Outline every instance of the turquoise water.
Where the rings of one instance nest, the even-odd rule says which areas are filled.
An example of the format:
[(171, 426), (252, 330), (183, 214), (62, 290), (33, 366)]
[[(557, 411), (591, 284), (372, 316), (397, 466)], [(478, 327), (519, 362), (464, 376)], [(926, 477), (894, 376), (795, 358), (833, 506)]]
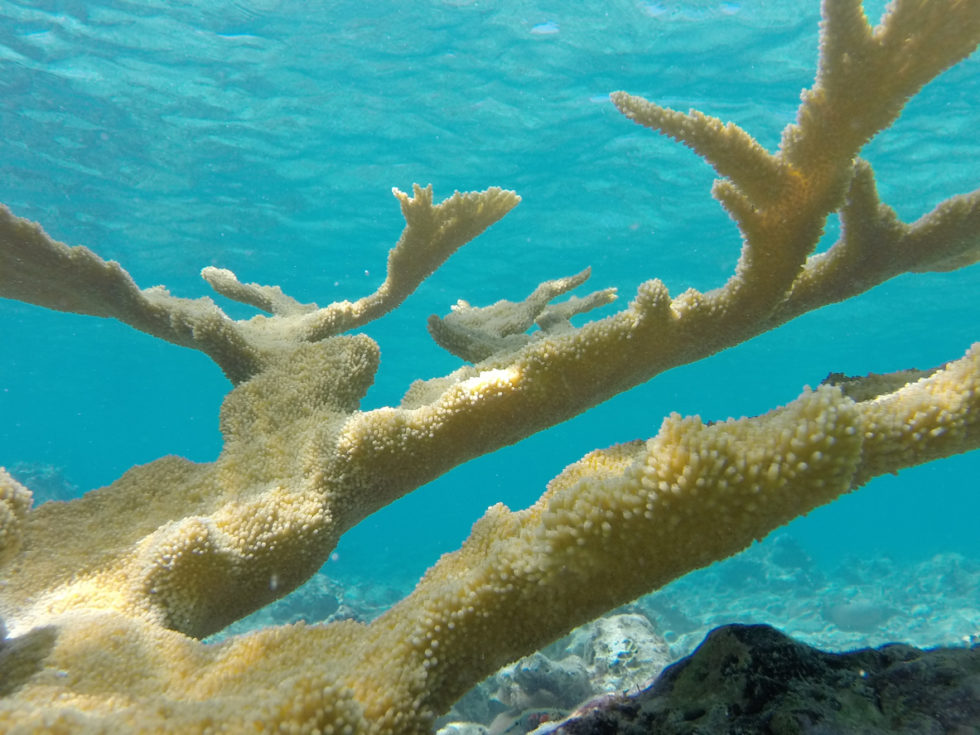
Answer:
[[(365, 407), (396, 403), (412, 379), (445, 374), (459, 363), (430, 342), (424, 320), (462, 298), (476, 304), (524, 297), (538, 282), (591, 267), (593, 287), (617, 286), (624, 302), (644, 278), (660, 277), (673, 292), (722, 285), (740, 251), (737, 232), (709, 193), (713, 173), (694, 154), (620, 117), (606, 96), (619, 88), (683, 109), (693, 107), (739, 123), (771, 149), (816, 70), (817, 2), (476, 2), (196, 2), (0, 2), (0, 200), (66, 243), (83, 244), (124, 265), (142, 287), (162, 283), (180, 297), (209, 293), (197, 274), (206, 264), (230, 268), (243, 280), (277, 284), (300, 301), (355, 299), (376, 289), (403, 222), (390, 188), (432, 183), (438, 196), (496, 185), (515, 189), (524, 200), (506, 219), (458, 253), (399, 310), (365, 329), (382, 347), (382, 367)], [(404, 583), (459, 543), (485, 508), (499, 500), (516, 509), (534, 502), (549, 478), (590, 449), (654, 434), (671, 410), (712, 419), (756, 414), (787, 401), (831, 371), (858, 373), (930, 366), (958, 357), (980, 334), (980, 268), (955, 273), (902, 277), (846, 304), (826, 308), (702, 363), (679, 368), (560, 427), (458, 469), (366, 521), (343, 540), (328, 573)], [(206, 462), (220, 451), (217, 410), (229, 385), (207, 357), (151, 339), (117, 323), (0, 301), (0, 465), (50, 465), (80, 492), (109, 483), (130, 466), (173, 453)], [(814, 558), (829, 566), (845, 556), (888, 556), (911, 563), (948, 550), (980, 559), (980, 456), (976, 453), (889, 476), (792, 525), (790, 531)], [(867, 147), (883, 198), (910, 222), (944, 198), (977, 187), (980, 59), (975, 55), (924, 89), (897, 124)], [(248, 316), (245, 308), (223, 304), (235, 316)]]

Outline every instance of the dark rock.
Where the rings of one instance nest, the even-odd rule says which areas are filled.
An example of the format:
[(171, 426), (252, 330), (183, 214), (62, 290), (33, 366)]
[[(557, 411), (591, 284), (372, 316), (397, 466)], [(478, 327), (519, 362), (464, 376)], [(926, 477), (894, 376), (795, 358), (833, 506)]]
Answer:
[(921, 650), (901, 643), (839, 654), (823, 652), (797, 642), (767, 625), (730, 625), (713, 630), (693, 654), (667, 668), (649, 688), (636, 694), (611, 697), (588, 704), (559, 725), (538, 731), (568, 735), (875, 735), (893, 732), (914, 735), (950, 734), (963, 735), (980, 733), (980, 647)]

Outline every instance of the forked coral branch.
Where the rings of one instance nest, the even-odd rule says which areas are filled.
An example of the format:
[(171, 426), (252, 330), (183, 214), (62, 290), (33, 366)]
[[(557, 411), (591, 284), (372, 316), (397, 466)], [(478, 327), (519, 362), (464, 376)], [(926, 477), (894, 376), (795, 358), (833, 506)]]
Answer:
[(270, 361), (303, 343), (319, 341), (366, 324), (395, 308), (460, 247), (500, 219), (520, 201), (515, 193), (494, 187), (482, 192), (458, 193), (434, 206), (432, 189), (415, 186), (413, 198), (395, 188), (407, 226), (389, 255), (386, 279), (376, 292), (355, 302), (342, 301), (321, 309), (315, 304), (301, 304), (283, 293), (279, 287), (240, 283), (231, 270), (205, 267), (200, 274), (218, 294), (273, 314), (240, 321), (232, 320), (210, 298), (186, 299), (173, 296), (162, 286), (140, 289), (118, 263), (105, 261), (86, 247), (68, 247), (50, 238), (38, 225), (14, 216), (6, 207), (0, 206), (0, 296), (63, 311), (114, 318), (135, 328), (175, 344), (200, 350), (212, 358), (235, 385), (264, 370)]
[[(744, 130), (698, 112), (678, 113), (621, 92), (612, 97), (623, 113), (692, 147), (723, 177), (713, 191), (742, 231), (743, 250), (734, 276), (714, 292), (687, 291), (673, 298), (659, 280), (647, 281), (624, 310), (576, 328), (570, 319), (612, 299), (612, 290), (551, 304), (586, 279), (587, 273), (542, 284), (526, 301), (480, 308), (461, 303), (450, 317), (429, 324), (440, 344), (473, 363), (445, 377), (413, 384), (398, 407), (358, 410), (378, 366), (377, 346), (369, 337), (341, 335), (396, 306), (457, 248), (516, 205), (516, 194), (496, 189), (432, 204), (431, 190), (397, 193), (408, 226), (389, 258), (386, 282), (371, 296), (322, 308), (299, 303), (275, 287), (242, 283), (228, 271), (205, 269), (203, 275), (217, 292), (272, 314), (234, 322), (208, 299), (182, 300), (160, 288), (140, 290), (122, 268), (85, 250), (54, 243), (39, 227), (0, 210), (0, 295), (55, 309), (116, 318), (160, 338), (207, 352), (236, 385), (221, 408), (224, 449), (215, 463), (199, 464), (171, 456), (133, 469), (113, 484), (67, 503), (48, 503), (28, 512), (28, 491), (0, 473), (0, 609), (9, 633), (0, 646), (0, 728), (8, 732), (321, 732), (402, 735), (423, 734), (458, 695), (498, 667), (631, 597), (739, 550), (785, 522), (882, 474), (980, 447), (980, 345), (932, 373), (849, 396), (827, 384), (764, 416), (706, 425), (697, 418), (668, 417), (656, 437), (591, 453), (561, 473), (533, 507), (516, 513), (494, 505), (459, 551), (441, 558), (409, 597), (373, 622), (273, 628), (208, 646), (196, 641), (284, 594), (315, 573), (344, 532), (371, 513), (463, 462), (547, 428), (661, 372), (742, 342), (811, 309), (846, 299), (900, 273), (962, 268), (980, 259), (980, 192), (953, 197), (910, 226), (879, 200), (870, 166), (856, 159), (862, 145), (892, 122), (924, 83), (972, 52), (980, 41), (980, 4), (958, 0), (898, 0), (874, 30), (856, 0), (826, 0), (819, 74), (776, 153), (768, 153)], [(829, 213), (841, 210), (842, 237), (827, 253), (813, 255)]]

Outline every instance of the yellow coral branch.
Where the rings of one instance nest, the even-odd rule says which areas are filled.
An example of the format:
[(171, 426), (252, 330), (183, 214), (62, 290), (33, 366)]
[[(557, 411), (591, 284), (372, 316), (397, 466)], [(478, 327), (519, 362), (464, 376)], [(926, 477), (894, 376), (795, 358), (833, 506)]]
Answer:
[[(763, 417), (713, 424), (672, 416), (653, 439), (592, 453), (560, 474), (535, 506), (516, 513), (495, 505), (459, 551), (440, 560), (408, 599), (367, 627), (355, 623), (267, 630), (209, 647), (193, 641), (294, 588), (322, 563), (342, 533), (365, 516), (460, 463), (552, 425), (660, 372), (748, 339), (810, 309), (860, 292), (900, 272), (954, 268), (978, 260), (978, 193), (948, 200), (917, 222), (906, 226), (878, 199), (870, 166), (853, 160), (863, 142), (894, 120), (909, 94), (975, 47), (980, 36), (980, 5), (960, 0), (897, 1), (879, 29), (870, 29), (856, 0), (827, 0), (819, 76), (776, 155), (764, 151), (745, 131), (700, 113), (680, 114), (620, 93), (613, 98), (627, 113), (691, 145), (725, 177), (714, 192), (738, 223), (746, 242), (735, 275), (719, 290), (671, 295), (660, 281), (647, 281), (620, 313), (574, 330), (567, 317), (612, 296), (611, 292), (549, 308), (550, 298), (584, 280), (584, 275), (545, 284), (525, 302), (468, 310), (446, 329), (469, 340), (460, 351), (481, 362), (411, 388), (399, 407), (360, 412), (357, 408), (377, 369), (378, 347), (367, 337), (330, 336), (391, 309), (460, 245), (515, 205), (517, 196), (497, 189), (433, 205), (430, 190), (399, 193), (407, 228), (390, 257), (386, 283), (372, 296), (323, 308), (297, 303), (277, 288), (241, 283), (231, 272), (205, 272), (216, 291), (274, 314), (236, 323), (208, 300), (181, 301), (161, 289), (138, 289), (123, 269), (85, 250), (55, 243), (38, 228), (0, 209), (0, 295), (55, 308), (118, 318), (159, 337), (207, 352), (237, 384), (222, 407), (223, 452), (216, 462), (202, 466), (172, 456), (131, 470), (116, 483), (69, 503), (47, 504), (27, 514), (24, 490), (0, 474), (0, 557), (6, 557), (0, 609), (12, 632), (0, 644), (0, 729), (67, 731), (323, 731), (401, 735), (425, 732), (436, 714), (484, 674), (606, 608), (742, 547), (788, 520), (884, 472), (975, 448), (980, 444), (980, 347), (914, 384), (856, 403), (827, 385)], [(828, 213), (842, 207), (842, 239), (824, 255), (811, 255)], [(534, 320), (542, 330), (536, 337), (517, 333)]]
[(432, 188), (415, 185), (412, 198), (396, 188), (392, 191), (400, 203), (406, 226), (397, 244), (389, 253), (386, 279), (375, 293), (356, 302), (339, 302), (319, 310), (302, 320), (301, 329), (303, 341), (316, 341), (363, 325), (396, 307), (462, 245), (476, 237), (516, 206), (520, 199), (514, 192), (494, 187), (481, 192), (457, 193), (437, 205), (433, 205)]
[(944, 2), (927, 2), (923, 0), (897, 0), (891, 4), (880, 25), (872, 29), (861, 8), (861, 0), (823, 0), (824, 20), (820, 60), (815, 86), (804, 93), (797, 124), (784, 131), (780, 154), (794, 166), (805, 169), (827, 162), (831, 166), (834, 158), (851, 159), (867, 141), (897, 118), (906, 102), (934, 77), (976, 50), (980, 33), (980, 7), (971, 0), (948, 0)]
[(414, 199), (396, 190), (407, 223), (401, 238), (389, 255), (387, 279), (377, 292), (356, 302), (338, 302), (322, 309), (313, 304), (301, 304), (274, 287), (240, 283), (232, 271), (208, 267), (201, 275), (219, 294), (273, 313), (273, 317), (258, 316), (250, 320), (233, 321), (207, 297), (193, 300), (171, 296), (163, 286), (140, 290), (126, 271), (83, 247), (69, 247), (50, 238), (40, 226), (17, 217), (0, 204), (0, 297), (15, 299), (54, 309), (117, 319), (133, 327), (170, 342), (204, 352), (216, 362), (235, 385), (263, 370), (270, 362), (306, 342), (316, 342), (364, 324), (395, 308), (457, 249), (496, 222), (520, 201), (514, 192), (493, 188), (480, 192), (458, 193), (434, 206), (431, 188), (416, 187)]
[(525, 299), (518, 303), (502, 300), (488, 307), (473, 307), (462, 299), (455, 305), (449, 315), (441, 318), (434, 315), (429, 318), (428, 327), (431, 336), (441, 347), (466, 360), (477, 362), (497, 354), (516, 351), (534, 339), (525, 332), (536, 323), (547, 334), (553, 334), (563, 329), (570, 329), (569, 318), (613, 302), (616, 297), (616, 289), (612, 288), (593, 292), (585, 297), (573, 297), (559, 304), (550, 304), (552, 300), (584, 283), (590, 277), (590, 268), (574, 276), (543, 282)]
[[(880, 475), (980, 447), (980, 343), (930, 377), (856, 404), (834, 387), (822, 386), (763, 416), (705, 425), (699, 418), (668, 417), (655, 438), (592, 452), (553, 480), (540, 500), (527, 510), (512, 513), (500, 504), (488, 510), (459, 551), (442, 559), (423, 579), (413, 594), (376, 622), (379, 649), (405, 639), (417, 641), (416, 666), (424, 669), (435, 712), (449, 706), (467, 688), (456, 683), (477, 681), (524, 651), (535, 650), (573, 627), (692, 570), (730, 556), (785, 523)], [(481, 643), (490, 637), (495, 643), (490, 650)]]
[(21, 545), (23, 532), (23, 522), (29, 511), (32, 500), (32, 495), (30, 491), (11, 477), (4, 468), (0, 467), (0, 568), (19, 551)]
[[(930, 377), (856, 404), (832, 386), (823, 386), (764, 416), (705, 425), (700, 419), (670, 416), (655, 438), (593, 452), (566, 469), (531, 508), (513, 513), (500, 504), (488, 510), (459, 551), (441, 558), (406, 599), (367, 626), (349, 621), (323, 626), (290, 626), (261, 631), (207, 647), (135, 617), (93, 610), (69, 612), (8, 645), (0, 654), (8, 685), (18, 696), (0, 703), (0, 725), (30, 730), (45, 726), (69, 730), (205, 733), (217, 721), (228, 731), (328, 731), (378, 735), (420, 735), (465, 690), (503, 664), (602, 612), (691, 570), (738, 551), (775, 528), (880, 474), (980, 446), (980, 344)], [(112, 665), (93, 664), (92, 651), (112, 651)]]

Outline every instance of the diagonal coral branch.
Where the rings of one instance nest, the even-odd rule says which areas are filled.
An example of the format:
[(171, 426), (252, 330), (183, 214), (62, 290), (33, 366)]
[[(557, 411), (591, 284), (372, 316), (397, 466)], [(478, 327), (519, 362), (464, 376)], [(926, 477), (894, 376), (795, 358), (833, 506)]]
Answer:
[(431, 336), (444, 349), (465, 360), (477, 362), (490, 357), (496, 353), (512, 352), (531, 342), (533, 338), (525, 332), (535, 324), (541, 328), (543, 334), (554, 334), (561, 330), (571, 330), (571, 317), (611, 303), (616, 299), (616, 289), (606, 289), (594, 292), (584, 297), (573, 297), (559, 304), (550, 304), (552, 300), (583, 284), (590, 277), (590, 269), (575, 275), (542, 283), (525, 299), (518, 303), (503, 300), (487, 307), (473, 307), (461, 299), (446, 317), (431, 316), (427, 325)]
[(437, 205), (432, 205), (432, 189), (415, 186), (413, 198), (395, 188), (392, 192), (399, 200), (407, 225), (394, 249), (389, 254), (386, 279), (376, 292), (355, 302), (338, 302), (317, 311), (302, 320), (300, 340), (317, 341), (363, 325), (383, 315), (400, 304), (455, 251), (501, 218), (521, 200), (514, 192), (493, 187), (483, 192), (458, 193)]
[(906, 103), (925, 83), (975, 50), (980, 32), (980, 7), (970, 2), (923, 3), (913, 0), (893, 2), (880, 27), (872, 30), (858, 0), (827, 0), (823, 6), (825, 17), (817, 82), (803, 97), (796, 124), (785, 129), (779, 154), (769, 154), (742, 129), (694, 111), (684, 115), (622, 92), (613, 93), (612, 100), (626, 116), (686, 144), (705, 159), (727, 180), (717, 183), (714, 193), (737, 222), (746, 241), (735, 275), (724, 288), (703, 302), (705, 309), (734, 308), (761, 316), (777, 305), (820, 236), (826, 217), (840, 206), (852, 176), (852, 163), (861, 146), (894, 121)]
[[(139, 290), (119, 265), (51, 241), (39, 228), (0, 211), (0, 295), (54, 308), (121, 319), (144, 331), (209, 353), (236, 384), (221, 409), (225, 446), (216, 463), (196, 464), (172, 456), (131, 470), (115, 483), (69, 503), (50, 503), (26, 514), (27, 492), (0, 474), (0, 556), (5, 558), (0, 610), (12, 633), (0, 647), (0, 729), (67, 731), (317, 731), (403, 735), (424, 732), (452, 699), (492, 669), (612, 605), (745, 546), (787, 520), (885, 472), (976, 448), (980, 442), (980, 347), (916, 382), (855, 402), (825, 385), (767, 416), (706, 426), (698, 419), (668, 418), (657, 437), (592, 453), (560, 474), (535, 506), (519, 512), (492, 507), (460, 551), (441, 559), (408, 599), (371, 625), (275, 628), (210, 647), (194, 641), (290, 590), (319, 568), (343, 532), (373, 512), (462, 462), (548, 427), (659, 373), (758, 335), (805, 311), (854, 295), (899, 273), (959, 268), (978, 261), (978, 193), (950, 199), (909, 226), (878, 199), (870, 166), (854, 160), (862, 144), (897, 116), (909, 94), (974, 48), (980, 38), (980, 5), (960, 0), (897, 1), (878, 29), (871, 29), (854, 0), (827, 0), (819, 76), (776, 155), (767, 152), (742, 130), (699, 113), (679, 114), (619, 92), (612, 98), (627, 114), (692, 146), (725, 178), (713, 190), (741, 229), (745, 244), (735, 274), (718, 290), (671, 296), (661, 281), (647, 281), (624, 311), (575, 329), (568, 317), (611, 298), (611, 291), (549, 307), (550, 300), (585, 280), (585, 274), (544, 284), (524, 302), (458, 310), (461, 317), (437, 323), (475, 364), (411, 387), (399, 407), (357, 410), (378, 366), (378, 347), (367, 337), (337, 335), (394, 307), (457, 247), (511, 209), (517, 196), (500, 190), (461, 195), (434, 206), (428, 189), (398, 195), (407, 224), (382, 288), (364, 299), (325, 307), (300, 304), (274, 287), (240, 283), (229, 271), (205, 270), (216, 291), (273, 314), (235, 323), (208, 300), (179, 300), (162, 289)], [(842, 239), (825, 254), (812, 255), (829, 212), (841, 208)]]
[(104, 260), (85, 247), (69, 247), (48, 237), (39, 226), (17, 217), (0, 204), (0, 296), (59, 310), (117, 319), (137, 329), (170, 342), (204, 352), (216, 362), (235, 385), (258, 373), (275, 357), (305, 342), (313, 342), (361, 326), (395, 308), (456, 250), (505, 215), (520, 199), (512, 192), (493, 187), (483, 192), (458, 193), (437, 205), (432, 204), (432, 189), (415, 186), (413, 198), (395, 189), (407, 224), (398, 243), (389, 254), (387, 279), (375, 293), (356, 302), (339, 302), (322, 309), (295, 301), (276, 287), (241, 284), (230, 270), (205, 268), (201, 274), (219, 294), (273, 313), (273, 317), (258, 316), (250, 320), (233, 321), (209, 298), (192, 300), (175, 297), (160, 286), (141, 290), (117, 263)]
[[(701, 358), (766, 331), (803, 312), (852, 295), (904, 270), (922, 270), (976, 259), (976, 195), (945, 203), (913, 226), (901, 225), (876, 198), (870, 168), (854, 165), (839, 151), (829, 151), (822, 161), (836, 161), (850, 183), (841, 243), (824, 256), (803, 259), (816, 243), (815, 218), (823, 209), (831, 176), (820, 165), (815, 172), (792, 172), (784, 197), (759, 205), (758, 222), (772, 222), (762, 245), (750, 239), (739, 270), (723, 288), (704, 294), (691, 290), (673, 299), (658, 280), (646, 282), (626, 310), (576, 329), (543, 330), (544, 335), (530, 341), (515, 331), (541, 315), (549, 299), (584, 279), (584, 275), (546, 285), (526, 303), (469, 312), (465, 327), (474, 341), (499, 352), (443, 378), (414, 384), (399, 407), (362, 412), (355, 410), (377, 367), (377, 349), (367, 337), (303, 341), (359, 319), (381, 307), (344, 304), (308, 313), (263, 287), (242, 286), (250, 300), (296, 314), (234, 323), (222, 316), (213, 323), (247, 348), (264, 345), (256, 360), (264, 369), (230, 394), (221, 412), (226, 447), (215, 466), (200, 466), (168, 460), (132, 471), (119, 483), (77, 504), (33, 513), (34, 550), (20, 556), (17, 580), (6, 588), (0, 606), (21, 620), (35, 620), (73, 606), (114, 606), (192, 635), (205, 635), (292, 589), (316, 570), (342, 533), (373, 512), (467, 460), (516, 441), (574, 415), (669, 368)], [(437, 208), (417, 189), (415, 200), (401, 196), (409, 227), (390, 258), (391, 274), (375, 300), (404, 292), (453, 248), (517, 200), (505, 192), (457, 196)], [(111, 548), (80, 550), (78, 537), (99, 545), (100, 508), (118, 518), (121, 527)], [(85, 255), (83, 270), (92, 264), (148, 303), (119, 267)], [(39, 251), (70, 258), (54, 267), (56, 284), (66, 284), (77, 249), (43, 247)], [(8, 294), (24, 284), (4, 270), (0, 285)], [(160, 498), (152, 513), (131, 501), (132, 496)], [(732, 159), (730, 139), (751, 140), (722, 131), (721, 149)], [(187, 322), (192, 338), (201, 339), (202, 323)], [(66, 539), (59, 528), (80, 523), (77, 533)], [(108, 598), (98, 597), (108, 585), (121, 592)], [(31, 267), (27, 259), (12, 266), (22, 272)], [(12, 237), (7, 243), (30, 242), (30, 237)], [(167, 482), (167, 471), (187, 479)], [(753, 144), (747, 158), (763, 156)], [(38, 233), (17, 220), (11, 226)], [(110, 310), (118, 308), (109, 287)], [(705, 139), (718, 132), (712, 123)]]
[[(411, 595), (368, 626), (350, 621), (323, 626), (289, 626), (261, 631), (206, 647), (129, 615), (93, 610), (86, 615), (52, 619), (52, 627), (13, 640), (1, 656), (22, 707), (0, 707), (0, 724), (33, 728), (56, 723), (66, 731), (133, 731), (205, 733), (216, 720), (230, 731), (350, 732), (377, 735), (422, 735), (458, 696), (497, 667), (653, 587), (740, 550), (778, 526), (882, 474), (980, 446), (980, 345), (974, 345), (965, 356), (924, 379), (856, 404), (835, 387), (823, 386), (764, 416), (705, 425), (699, 418), (668, 417), (656, 437), (590, 453), (553, 480), (537, 504), (516, 513), (499, 504), (487, 510), (459, 551), (445, 556), (425, 575)], [(51, 671), (85, 671), (85, 682), (64, 681), (54, 690), (39, 663)], [(80, 669), (92, 649), (114, 651), (113, 665)]]
[(980, 8), (972, 1), (924, 2), (920, 0), (901, 0), (891, 3), (880, 25), (872, 30), (862, 9), (860, 0), (825, 0), (822, 5), (824, 18), (820, 59), (815, 86), (804, 93), (797, 124), (784, 131), (780, 154), (792, 165), (804, 169), (825, 162), (833, 166), (827, 154), (853, 157), (863, 145), (897, 118), (907, 101), (934, 77), (976, 50), (980, 31)]
[(901, 222), (893, 210), (879, 201), (872, 171), (867, 163), (859, 160), (841, 214), (841, 238), (828, 251), (810, 257), (795, 282), (786, 300), (773, 315), (774, 325), (825, 304), (851, 298), (888, 279), (905, 272), (946, 271), (968, 266), (980, 261), (980, 190), (946, 200), (911, 225)]
[[(595, 451), (564, 470), (532, 507), (516, 513), (499, 504), (488, 510), (459, 551), (442, 559), (423, 579), (412, 595), (378, 621), (377, 646), (395, 646), (396, 639), (416, 641), (415, 664), (424, 671), (437, 713), (464, 693), (458, 682), (477, 681), (525, 651), (535, 650), (576, 626), (692, 570), (734, 554), (790, 520), (868, 482), (872, 477), (980, 447), (980, 342), (962, 357), (925, 378), (856, 404), (834, 387), (822, 386), (763, 416), (706, 425), (698, 418), (667, 417), (656, 438)], [(482, 644), (492, 635), (492, 649)]]

